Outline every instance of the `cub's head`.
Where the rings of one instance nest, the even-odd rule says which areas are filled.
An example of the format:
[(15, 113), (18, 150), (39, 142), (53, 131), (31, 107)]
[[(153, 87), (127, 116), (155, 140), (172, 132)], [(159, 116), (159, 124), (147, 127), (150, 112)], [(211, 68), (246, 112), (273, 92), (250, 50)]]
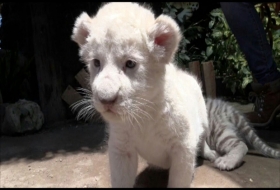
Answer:
[(146, 115), (145, 105), (152, 104), (152, 100), (156, 98), (163, 90), (163, 82), (165, 70), (165, 65), (172, 61), (174, 54), (177, 50), (181, 37), (180, 31), (175, 21), (168, 16), (162, 15), (156, 19), (152, 11), (136, 3), (122, 2), (108, 3), (101, 7), (95, 16), (89, 17), (87, 13), (83, 13), (76, 19), (71, 37), (79, 46), (79, 55), (88, 68), (90, 75), (90, 84), (92, 92), (92, 101), (95, 108), (103, 117), (106, 121), (118, 121), (125, 118), (132, 117), (143, 114), (142, 116)]

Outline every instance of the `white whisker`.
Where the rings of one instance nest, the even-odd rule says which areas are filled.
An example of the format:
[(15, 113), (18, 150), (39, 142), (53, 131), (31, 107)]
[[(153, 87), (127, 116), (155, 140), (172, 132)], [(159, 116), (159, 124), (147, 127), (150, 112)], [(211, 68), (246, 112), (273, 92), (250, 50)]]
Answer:
[(154, 105), (154, 103), (146, 99), (139, 97), (134, 97), (137, 99), (145, 101), (150, 104)]
[(91, 119), (95, 116), (97, 112), (93, 106), (92, 92), (88, 89), (82, 88), (78, 88), (77, 91), (80, 91), (81, 94), (83, 94), (83, 98), (82, 99), (77, 101), (70, 106), (71, 110), (74, 112), (78, 111), (77, 112), (76, 119), (79, 120), (83, 119), (83, 120), (87, 121)]
[(147, 118), (149, 119), (153, 119), (152, 118), (149, 113), (145, 111), (138, 106), (134, 104), (131, 104), (131, 107), (134, 108), (135, 111), (141, 114)]
[(145, 106), (149, 108), (154, 110), (155, 112), (155, 108), (151, 106), (150, 106), (146, 103), (140, 102), (135, 100), (133, 101), (143, 106)]
[(91, 90), (90, 90), (86, 88), (82, 88), (78, 87), (77, 90), (78, 91), (89, 94), (92, 94)]
[[(141, 131), (141, 125), (135, 116), (135, 112), (131, 112), (131, 109), (128, 113), (130, 117), (131, 116), (134, 121), (136, 121), (137, 124)], [(133, 125), (132, 121), (131, 124)]]
[(133, 122), (132, 118), (133, 120), (133, 118), (130, 112), (127, 112), (126, 117), (127, 115), (128, 120), (132, 126), (134, 126)]

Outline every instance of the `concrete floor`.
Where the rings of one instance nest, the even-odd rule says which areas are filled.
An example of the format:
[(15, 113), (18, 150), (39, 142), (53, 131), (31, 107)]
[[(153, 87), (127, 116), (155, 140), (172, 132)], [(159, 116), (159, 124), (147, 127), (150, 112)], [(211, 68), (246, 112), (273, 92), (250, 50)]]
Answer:
[[(108, 158), (105, 137), (104, 124), (86, 124), (74, 122), (60, 123), (51, 128), (43, 130), (35, 134), (21, 136), (15, 137), (1, 136), (0, 143), (0, 187), (99, 187), (110, 187), (110, 177), (108, 163)], [(213, 167), (212, 163), (199, 159), (192, 187), (280, 187), (280, 161), (264, 157), (251, 150), (245, 157), (243, 165), (235, 170), (231, 171), (220, 171)], [(145, 162), (140, 159), (137, 178), (135, 187), (166, 187), (168, 175), (168, 172), (164, 170), (160, 171), (148, 168)], [(280, 123), (277, 123), (275, 129), (257, 130), (258, 134), (271, 145), (280, 149)]]

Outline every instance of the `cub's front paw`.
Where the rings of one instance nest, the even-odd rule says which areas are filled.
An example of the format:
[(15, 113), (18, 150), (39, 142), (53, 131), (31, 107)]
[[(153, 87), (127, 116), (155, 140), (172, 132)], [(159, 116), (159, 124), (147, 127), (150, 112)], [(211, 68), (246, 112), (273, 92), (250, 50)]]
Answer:
[(236, 160), (231, 159), (227, 156), (222, 156), (224, 157), (219, 157), (214, 161), (215, 167), (219, 168), (221, 170), (232, 170), (239, 166), (241, 164), (235, 161)]
[(205, 154), (205, 158), (212, 162), (213, 162), (219, 157), (221, 156), (214, 150), (212, 150), (208, 152), (206, 156)]

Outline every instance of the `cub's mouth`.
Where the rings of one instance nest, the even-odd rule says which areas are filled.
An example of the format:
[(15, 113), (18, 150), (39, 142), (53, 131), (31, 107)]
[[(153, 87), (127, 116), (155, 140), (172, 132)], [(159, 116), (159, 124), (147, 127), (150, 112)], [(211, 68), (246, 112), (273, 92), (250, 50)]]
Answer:
[(107, 108), (109, 109), (105, 109), (106, 114), (107, 113), (118, 114), (117, 110), (113, 108)]
[(105, 114), (114, 115), (120, 115), (120, 109), (118, 107), (120, 106), (115, 103), (113, 104), (105, 104), (101, 102), (99, 102), (97, 106), (96, 104), (96, 107), (100, 108), (98, 109), (101, 114), (104, 115), (102, 114), (107, 115)]

